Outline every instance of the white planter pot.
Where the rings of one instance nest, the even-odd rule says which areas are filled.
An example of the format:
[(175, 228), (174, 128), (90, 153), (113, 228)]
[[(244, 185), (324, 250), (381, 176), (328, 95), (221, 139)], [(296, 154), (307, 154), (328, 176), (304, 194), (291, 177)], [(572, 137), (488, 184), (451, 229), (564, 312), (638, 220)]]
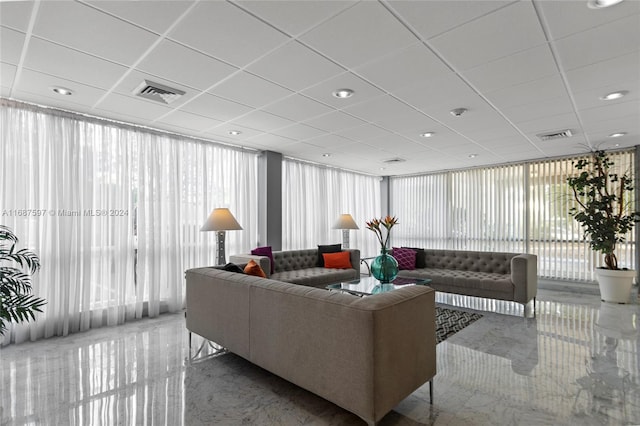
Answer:
[(629, 301), (631, 288), (635, 275), (635, 270), (617, 270), (601, 269), (599, 268), (595, 270), (598, 280), (599, 287), (602, 300), (606, 302), (621, 303), (626, 303)]

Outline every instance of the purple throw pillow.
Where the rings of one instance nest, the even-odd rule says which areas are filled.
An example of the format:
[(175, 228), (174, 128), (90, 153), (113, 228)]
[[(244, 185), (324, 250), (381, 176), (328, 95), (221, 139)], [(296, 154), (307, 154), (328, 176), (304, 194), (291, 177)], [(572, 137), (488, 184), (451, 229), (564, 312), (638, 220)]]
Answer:
[(270, 274), (274, 274), (274, 261), (273, 257), (272, 248), (271, 246), (265, 246), (261, 247), (258, 247), (250, 251), (252, 255), (264, 256), (268, 257), (270, 260)]
[(414, 270), (416, 267), (416, 251), (412, 249), (405, 248), (401, 248), (393, 247), (393, 257), (397, 260), (399, 269), (402, 270)]

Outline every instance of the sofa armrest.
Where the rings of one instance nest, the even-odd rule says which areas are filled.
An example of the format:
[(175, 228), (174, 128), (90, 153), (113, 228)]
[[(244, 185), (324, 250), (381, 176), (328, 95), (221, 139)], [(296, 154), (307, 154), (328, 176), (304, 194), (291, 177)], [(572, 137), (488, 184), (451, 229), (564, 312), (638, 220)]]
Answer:
[(343, 251), (346, 251), (350, 252), (350, 262), (352, 266), (352, 268), (358, 271), (359, 274), (360, 270), (360, 250), (358, 249), (346, 249)]
[(532, 299), (536, 297), (537, 293), (537, 256), (532, 254), (520, 254), (511, 258), (511, 279), (515, 287), (514, 290), (514, 301), (524, 304), (528, 303)]
[(271, 275), (271, 269), (270, 260), (267, 256), (263, 256), (246, 254), (231, 255), (229, 261), (236, 264), (245, 264), (252, 260), (259, 264), (262, 269), (265, 273), (268, 279)]

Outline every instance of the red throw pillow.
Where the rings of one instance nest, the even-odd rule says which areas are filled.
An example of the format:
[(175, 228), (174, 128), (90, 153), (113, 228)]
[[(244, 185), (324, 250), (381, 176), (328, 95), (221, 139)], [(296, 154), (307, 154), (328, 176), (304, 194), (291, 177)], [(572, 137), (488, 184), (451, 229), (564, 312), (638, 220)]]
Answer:
[(350, 252), (346, 251), (334, 253), (323, 253), (324, 265), (325, 268), (342, 269), (347, 269), (352, 268), (350, 260)]
[(399, 269), (402, 270), (412, 270), (416, 269), (416, 256), (417, 254), (415, 250), (407, 248), (399, 248), (393, 247), (393, 257), (397, 260)]
[(244, 269), (245, 274), (266, 278), (266, 274), (265, 273), (258, 263), (257, 264), (254, 260), (250, 260), (247, 264)]

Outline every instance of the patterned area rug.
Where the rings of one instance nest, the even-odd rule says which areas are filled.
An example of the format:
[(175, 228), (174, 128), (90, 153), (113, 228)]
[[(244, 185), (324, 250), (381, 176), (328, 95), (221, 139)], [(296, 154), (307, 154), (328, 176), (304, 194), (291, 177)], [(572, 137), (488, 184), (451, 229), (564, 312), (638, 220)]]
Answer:
[(439, 343), (481, 318), (483, 318), (481, 314), (462, 311), (436, 306), (436, 342)]

